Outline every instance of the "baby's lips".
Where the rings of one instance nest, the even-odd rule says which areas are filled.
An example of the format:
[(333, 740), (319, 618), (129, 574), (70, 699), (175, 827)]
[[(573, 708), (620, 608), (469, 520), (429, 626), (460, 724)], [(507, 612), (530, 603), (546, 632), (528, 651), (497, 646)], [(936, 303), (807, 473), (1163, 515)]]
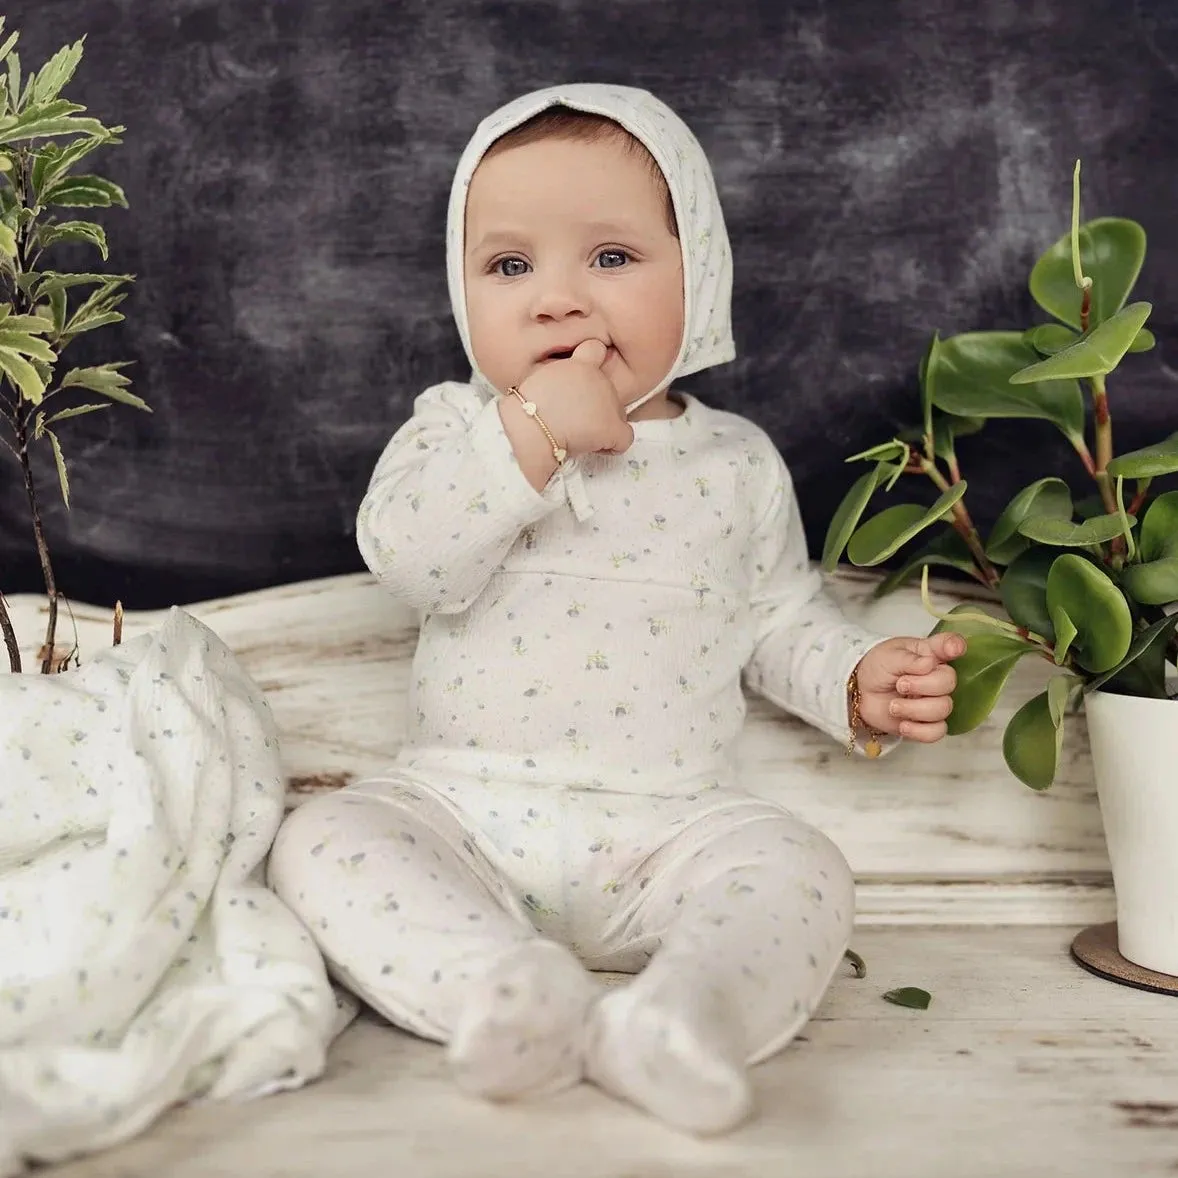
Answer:
[(563, 360), (570, 359), (577, 348), (592, 340), (601, 344), (607, 355), (611, 347), (608, 343), (595, 336), (591, 336), (567, 345), (559, 345), (548, 348), (536, 359), (536, 363), (542, 364), (557, 360)]

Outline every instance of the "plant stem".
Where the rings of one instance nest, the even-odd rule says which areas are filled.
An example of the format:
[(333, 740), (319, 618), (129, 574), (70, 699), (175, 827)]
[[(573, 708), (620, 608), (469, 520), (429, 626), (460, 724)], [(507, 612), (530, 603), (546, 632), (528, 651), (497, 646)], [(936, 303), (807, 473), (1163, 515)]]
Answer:
[[(21, 399), (18, 392), (16, 419), (13, 423), (26, 494), (32, 517), (34, 536), (49, 604), (49, 615), (41, 666), (41, 673), (48, 674), (53, 670), (55, 641), (58, 612), (58, 593), (40, 514), (29, 456), (29, 421), (32, 412), (31, 407), (22, 411)], [(26, 149), (22, 148), (16, 178), (16, 194), (19, 205), (25, 208), (28, 191), (28, 155)], [(22, 226), (17, 234), (16, 274), (28, 273), (29, 268), (29, 238), (27, 226)], [(32, 310), (31, 300), (25, 295), (18, 282), (13, 285), (13, 303), (16, 314), (29, 314)]]
[(7, 608), (7, 604), (2, 593), (0, 593), (0, 631), (2, 631), (9, 658), (11, 672), (15, 674), (21, 673), (22, 666), (19, 648), (16, 637)]
[[(1000, 582), (1000, 575), (985, 553), (981, 538), (963, 501), (959, 501), (952, 507), (953, 521), (952, 526), (959, 533), (970, 550), (983, 578), (983, 583), (993, 590)], [(953, 484), (949, 483), (937, 469), (934, 463), (925, 460), (921, 464), (921, 469), (942, 492), (950, 490), (952, 485), (961, 482), (959, 470), (955, 474)]]
[(1136, 516), (1145, 503), (1152, 480), (1148, 478), (1142, 479), (1136, 492), (1127, 509), (1128, 514)]
[[(1104, 375), (1097, 375), (1090, 378), (1093, 399), (1095, 426), (1095, 463), (1093, 472), (1106, 513), (1119, 516), (1121, 508), (1107, 469), (1113, 457), (1113, 436)], [(1117, 535), (1110, 543), (1110, 550), (1113, 558), (1123, 558), (1127, 549), (1124, 535)]]
[(1111, 491), (1111, 485), (1107, 481), (1107, 467), (1113, 456), (1113, 444), (1112, 427), (1104, 376), (1098, 375), (1089, 379), (1092, 390), (1095, 421), (1095, 470), (1098, 480), (1102, 482), (1102, 496), (1106, 485), (1108, 489), (1107, 501), (1110, 512), (1115, 512), (1116, 508)]
[(1068, 437), (1080, 458), (1087, 473), (1091, 476), (1095, 478), (1096, 474), (1096, 465), (1091, 453), (1082, 437)]
[(58, 613), (58, 594), (53, 570), (41, 520), (28, 451), (27, 436), (27, 421), (21, 421), (18, 425), (18, 437), (24, 483), (31, 514), (36, 545), (49, 605), (49, 614), (41, 669), (44, 674), (50, 673), (53, 667), (54, 646)]

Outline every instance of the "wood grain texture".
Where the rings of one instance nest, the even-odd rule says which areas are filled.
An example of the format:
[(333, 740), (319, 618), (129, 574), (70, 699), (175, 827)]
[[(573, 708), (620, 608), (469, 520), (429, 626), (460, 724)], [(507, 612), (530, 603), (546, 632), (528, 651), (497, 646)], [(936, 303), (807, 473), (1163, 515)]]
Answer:
[[(827, 832), (843, 849), (861, 883), (860, 910), (863, 921), (929, 922), (1093, 921), (1112, 918), (1108, 863), (1082, 716), (1068, 717), (1064, 760), (1056, 786), (1039, 795), (1012, 778), (1001, 757), (1001, 731), (1012, 712), (1044, 683), (1052, 668), (1023, 660), (998, 708), (976, 732), (931, 746), (904, 745), (878, 762), (846, 757), (839, 744), (763, 702), (753, 701), (739, 753), (750, 790), (786, 806)], [(320, 580), (192, 605), (189, 612), (216, 629), (266, 691), (280, 728), (292, 804), (384, 768), (402, 741), (416, 619), (365, 573)], [(876, 577), (842, 569), (830, 582), (848, 614), (885, 633), (926, 633), (930, 622), (914, 585), (876, 602), (871, 596)], [(110, 641), (109, 612), (73, 606), (83, 659)], [(32, 638), (43, 631), (43, 603), (33, 596), (12, 599), (15, 622), (32, 666)], [(159, 623), (161, 613), (127, 613), (125, 639)], [(963, 598), (961, 588), (934, 583), (934, 604), (943, 611)], [(71, 639), (70, 614), (64, 613), (59, 638)]]
[[(835, 982), (811, 1024), (785, 1052), (755, 1069), (761, 1116), (730, 1137), (713, 1142), (689, 1141), (584, 1086), (539, 1104), (491, 1107), (460, 1096), (445, 1073), (441, 1050), (364, 1016), (336, 1043), (325, 1079), (305, 1090), (244, 1105), (195, 1107), (173, 1114), (128, 1146), (54, 1170), (54, 1178), (321, 1178), (326, 1175), (372, 1178), (737, 1178), (1090, 1178), (1096, 1175), (1160, 1178), (1175, 1174), (1178, 1143), (1178, 1001), (1119, 987), (1081, 972), (1066, 956), (1072, 928), (862, 929), (854, 943), (867, 962), (867, 978), (853, 979), (849, 967)], [(882, 1001), (882, 992), (910, 984), (933, 994), (928, 1011), (911, 1011)]]

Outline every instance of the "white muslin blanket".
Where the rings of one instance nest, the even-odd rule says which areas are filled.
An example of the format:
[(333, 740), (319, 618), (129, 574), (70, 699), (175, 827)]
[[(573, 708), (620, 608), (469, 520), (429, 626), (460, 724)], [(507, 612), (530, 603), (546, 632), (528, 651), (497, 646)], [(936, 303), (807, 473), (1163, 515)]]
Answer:
[(263, 883), (264, 860), (283, 814), (284, 785), (274, 721), (261, 693), (216, 634), (176, 607), (157, 631), (101, 653), (80, 668), (56, 676), (0, 675), (0, 1175), (17, 1170), (27, 1161), (52, 1161), (126, 1140), (179, 1100), (249, 1097), (300, 1085), (322, 1074), (327, 1046), (354, 1011), (337, 1003), (318, 951), (294, 916)]

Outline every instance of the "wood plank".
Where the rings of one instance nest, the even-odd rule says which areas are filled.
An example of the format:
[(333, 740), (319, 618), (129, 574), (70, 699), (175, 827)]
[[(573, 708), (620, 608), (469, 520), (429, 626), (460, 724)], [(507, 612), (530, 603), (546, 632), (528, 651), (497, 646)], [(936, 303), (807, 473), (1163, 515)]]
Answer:
[[(308, 1089), (246, 1105), (192, 1108), (173, 1114), (128, 1146), (60, 1168), (54, 1178), (228, 1178), (316, 1178), (337, 1173), (363, 1178), (409, 1173), (415, 1178), (705, 1178), (946, 1178), (1087, 1178), (1100, 1174), (1158, 1178), (1178, 1170), (1178, 1001), (1094, 979), (1067, 960), (1071, 929), (941, 929), (861, 929), (855, 943), (867, 962), (868, 978), (840, 977), (801, 1039), (757, 1069), (760, 1118), (727, 1139), (699, 1143), (674, 1133), (585, 1086), (540, 1104), (492, 1107), (461, 1097), (448, 1082), (440, 1050), (364, 1017), (335, 1046), (326, 1079)], [(920, 984), (934, 995), (924, 1013), (893, 1006), (880, 999), (885, 989)]]
[[(1039, 795), (1010, 776), (1001, 756), (1001, 733), (1007, 719), (1051, 675), (1049, 665), (1023, 660), (998, 708), (978, 731), (931, 747), (905, 745), (878, 763), (846, 758), (837, 743), (758, 700), (753, 702), (739, 752), (749, 789), (794, 810), (827, 832), (841, 846), (864, 886), (865, 910), (882, 920), (983, 920), (999, 914), (1004, 919), (1103, 919), (1110, 909), (1109, 870), (1082, 716), (1068, 717), (1065, 758), (1055, 787)], [(280, 728), (293, 803), (386, 767), (401, 742), (416, 624), (414, 616), (365, 573), (296, 584), (185, 607), (221, 635), (267, 692)], [(830, 583), (848, 614), (883, 632), (927, 633), (929, 622), (915, 586), (872, 602), (873, 576), (842, 570)], [(110, 642), (110, 610), (73, 606), (83, 658)], [(26, 595), (10, 602), (31, 666), (33, 641), (43, 632), (43, 600)], [(164, 611), (127, 613), (124, 634), (128, 637), (159, 624)], [(934, 582), (934, 604), (943, 611), (973, 593)], [(1025, 904), (1026, 888), (1042, 888), (1042, 899)], [(63, 612), (61, 639), (71, 637), (70, 615)]]

